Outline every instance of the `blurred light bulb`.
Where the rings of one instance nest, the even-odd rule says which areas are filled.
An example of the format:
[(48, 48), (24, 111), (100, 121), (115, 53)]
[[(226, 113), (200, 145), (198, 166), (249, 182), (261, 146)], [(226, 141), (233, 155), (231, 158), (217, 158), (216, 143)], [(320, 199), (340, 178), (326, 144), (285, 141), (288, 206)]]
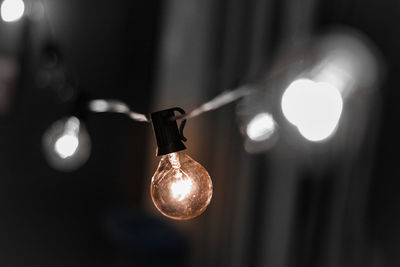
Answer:
[(90, 142), (90, 138), (82, 122), (77, 118), (72, 116), (55, 122), (45, 133), (43, 137), (43, 146), (46, 159), (53, 168), (64, 171), (71, 171), (77, 169), (86, 162), (90, 154), (91, 143)]
[(260, 90), (260, 87), (252, 85), (253, 91), (252, 93), (248, 95), (239, 102), (236, 107), (236, 114), (240, 129), (240, 131), (244, 137), (244, 141), (243, 144), (246, 151), (252, 154), (266, 151), (274, 147), (279, 138), (279, 131), (278, 126), (272, 114), (273, 110), (273, 96), (270, 92), (272, 90)]
[(282, 101), (281, 103), (282, 111), (288, 121), (297, 126), (299, 131), (307, 140), (314, 141), (321, 141), (329, 137), (335, 130), (340, 119), (343, 106), (343, 99), (338, 89), (329, 83), (323, 82), (314, 82), (313, 80), (305, 79), (298, 79), (291, 83), (282, 96)]
[(183, 152), (175, 152), (162, 156), (158, 167), (151, 181), (151, 196), (154, 203), (157, 208), (161, 213), (170, 218), (180, 220), (184, 220), (193, 218), (199, 215), (206, 209), (210, 202), (212, 195), (212, 181), (206, 169)]
[(58, 154), (61, 158), (66, 158), (72, 156), (76, 151), (78, 147), (79, 143), (79, 141), (76, 135), (72, 134), (67, 134), (62, 136), (56, 141), (55, 145), (55, 149)]
[(263, 113), (265, 112), (258, 114), (248, 123), (246, 130), (247, 135), (251, 140), (256, 141), (263, 141), (267, 139), (274, 133), (275, 129), (275, 122), (271, 115), (268, 113)]
[(1, 5), (1, 16), (4, 22), (11, 22), (19, 20), (23, 15), (24, 14), (25, 6), (24, 2), (21, 0), (4, 0)]

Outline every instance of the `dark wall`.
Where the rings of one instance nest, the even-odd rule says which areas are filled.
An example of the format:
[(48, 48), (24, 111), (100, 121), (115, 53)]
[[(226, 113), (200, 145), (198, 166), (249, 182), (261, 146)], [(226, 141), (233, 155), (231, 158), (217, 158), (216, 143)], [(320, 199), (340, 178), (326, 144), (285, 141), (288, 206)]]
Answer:
[(398, 82), (398, 73), (400, 69), (399, 60), (400, 56), (399, 52), (400, 40), (398, 36), (399, 10), (400, 6), (397, 1), (350, 1), (340, 1), (336, 3), (323, 0), (320, 4), (321, 12), (318, 17), (321, 25), (325, 26), (335, 22), (356, 27), (369, 36), (379, 49), (382, 54), (386, 65), (382, 87), (380, 87), (382, 108), (381, 120), (378, 145), (375, 154), (375, 164), (372, 183), (369, 198), (367, 225), (368, 225), (368, 239), (375, 251), (376, 266), (398, 266), (400, 262), (399, 256), (400, 242), (400, 233), (399, 229), (400, 219), (400, 212), (398, 208), (400, 184), (399, 178), (398, 155), (396, 151), (400, 148), (398, 119), (399, 109), (397, 102), (399, 97)]
[[(138, 111), (148, 114), (154, 77), (157, 48), (157, 40), (161, 9), (161, 1), (43, 1), (47, 17), (36, 20), (26, 18), (13, 24), (0, 23), (0, 56), (14, 59), (21, 66), (16, 88), (16, 96), (9, 111), (1, 117), (0, 159), (2, 163), (0, 169), (0, 218), (1, 251), (0, 266), (118, 266), (130, 260), (121, 260), (121, 238), (113, 232), (124, 228), (118, 224), (126, 220), (126, 210), (133, 210), (138, 229), (143, 230), (140, 206), (144, 185), (151, 178), (145, 179), (143, 159), (148, 152), (145, 146), (149, 137), (149, 125), (134, 123), (123, 115), (107, 114), (87, 114), (86, 126), (92, 139), (92, 153), (85, 167), (71, 173), (63, 173), (50, 168), (43, 157), (41, 144), (42, 134), (51, 123), (69, 114), (79, 95), (84, 94), (92, 98), (117, 98), (134, 107)], [(42, 64), (45, 48), (50, 46), (59, 51), (56, 71), (61, 72), (64, 78), (55, 78), (56, 82), (44, 85), (40, 80), (44, 71)]]

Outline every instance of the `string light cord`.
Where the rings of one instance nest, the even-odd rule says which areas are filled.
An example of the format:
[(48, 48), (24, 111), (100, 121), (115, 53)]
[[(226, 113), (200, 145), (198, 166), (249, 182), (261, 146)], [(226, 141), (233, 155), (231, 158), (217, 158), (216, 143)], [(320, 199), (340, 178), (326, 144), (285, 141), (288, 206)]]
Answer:
[[(182, 112), (178, 115), (172, 118), (174, 120), (183, 120), (181, 125), (183, 129), (187, 119), (193, 118), (198, 116), (202, 114), (222, 107), (237, 100), (249, 95), (255, 91), (253, 87), (245, 85), (233, 90), (229, 91), (225, 91), (215, 97), (209, 101), (202, 104), (196, 108), (187, 113)], [(140, 122), (150, 123), (150, 119), (146, 115), (133, 111), (128, 105), (123, 102), (119, 100), (109, 99), (95, 99), (88, 102), (88, 109), (92, 112), (102, 113), (103, 112), (107, 112), (124, 114), (133, 120)]]
[(88, 109), (93, 112), (101, 113), (104, 112), (108, 112), (124, 114), (126, 115), (133, 120), (140, 122), (145, 122), (149, 123), (150, 122), (149, 118), (145, 115), (131, 110), (129, 106), (121, 101), (117, 100), (109, 99), (111, 100), (100, 99), (97, 99), (89, 101), (88, 105)]
[(196, 117), (202, 114), (222, 107), (244, 97), (249, 95), (256, 90), (252, 87), (247, 85), (243, 85), (234, 90), (229, 91), (225, 91), (215, 97), (209, 101), (192, 110), (187, 113), (178, 115), (174, 117), (175, 120), (184, 119), (188, 119)]

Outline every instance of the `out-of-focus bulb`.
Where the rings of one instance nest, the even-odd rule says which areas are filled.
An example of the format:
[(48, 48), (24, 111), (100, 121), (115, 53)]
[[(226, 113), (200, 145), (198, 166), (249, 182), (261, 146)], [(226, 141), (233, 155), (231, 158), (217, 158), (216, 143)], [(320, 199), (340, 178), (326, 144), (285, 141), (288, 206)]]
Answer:
[(246, 130), (247, 136), (253, 141), (263, 141), (267, 139), (274, 133), (275, 129), (275, 122), (271, 115), (271, 114), (264, 112), (263, 113), (257, 114), (248, 124)]
[(4, 0), (1, 5), (1, 16), (4, 22), (13, 22), (18, 20), (23, 16), (25, 8), (25, 3), (21, 0)]
[(43, 137), (43, 148), (46, 159), (51, 166), (57, 170), (68, 171), (76, 170), (78, 168), (86, 162), (90, 154), (91, 145), (89, 136), (82, 122), (76, 117), (72, 116), (55, 122), (45, 133)]
[(263, 90), (258, 86), (248, 87), (253, 89), (252, 93), (248, 95), (239, 102), (236, 107), (236, 116), (240, 127), (240, 131), (244, 138), (243, 144), (246, 151), (251, 154), (263, 152), (272, 149), (279, 139), (279, 128), (272, 114), (273, 110), (273, 101), (271, 101), (274, 97), (270, 92), (269, 87), (263, 88)]
[(77, 149), (79, 144), (79, 140), (75, 134), (67, 134), (62, 136), (56, 141), (55, 145), (55, 149), (59, 156), (64, 159), (71, 156), (75, 153)]
[(314, 141), (321, 141), (332, 135), (337, 126), (341, 116), (343, 105), (343, 99), (338, 89), (329, 83), (323, 82), (317, 82), (307, 79), (298, 79), (291, 83), (282, 96), (282, 101), (281, 103), (282, 111), (288, 121), (297, 126), (299, 131), (307, 140)]
[(193, 218), (201, 214), (208, 206), (212, 197), (212, 181), (206, 169), (183, 152), (175, 152), (162, 156), (158, 167), (151, 181), (151, 196), (154, 203), (158, 210), (167, 217), (178, 220), (184, 220)]

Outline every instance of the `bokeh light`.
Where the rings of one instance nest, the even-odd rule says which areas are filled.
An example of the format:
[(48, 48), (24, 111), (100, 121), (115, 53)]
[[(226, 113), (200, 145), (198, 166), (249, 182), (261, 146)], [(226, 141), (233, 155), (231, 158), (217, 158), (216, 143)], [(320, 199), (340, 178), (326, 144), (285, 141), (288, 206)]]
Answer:
[(323, 82), (317, 82), (307, 79), (298, 79), (291, 83), (282, 96), (281, 108), (284, 115), (288, 121), (296, 126), (301, 134), (309, 141), (321, 141), (332, 135), (336, 128), (340, 119), (343, 107), (343, 99), (338, 89), (329, 83)]
[(25, 5), (23, 1), (21, 0), (4, 0), (1, 5), (1, 17), (3, 21), (8, 22), (12, 22), (17, 21), (22, 18), (23, 15), (25, 10)]
[(79, 144), (79, 140), (75, 134), (67, 134), (62, 136), (56, 141), (55, 146), (55, 150), (60, 157), (62, 158), (66, 158), (71, 156), (75, 153), (77, 149)]
[(84, 125), (77, 117), (72, 116), (57, 121), (50, 126), (43, 136), (43, 149), (46, 159), (50, 166), (57, 170), (66, 171), (72, 171), (77, 169), (85, 163), (89, 157), (91, 148), (91, 144), (89, 134), (88, 134)]
[(271, 114), (264, 112), (263, 113), (257, 114), (248, 124), (246, 130), (247, 136), (253, 141), (263, 141), (267, 139), (274, 133), (275, 129), (275, 122), (271, 115)]

